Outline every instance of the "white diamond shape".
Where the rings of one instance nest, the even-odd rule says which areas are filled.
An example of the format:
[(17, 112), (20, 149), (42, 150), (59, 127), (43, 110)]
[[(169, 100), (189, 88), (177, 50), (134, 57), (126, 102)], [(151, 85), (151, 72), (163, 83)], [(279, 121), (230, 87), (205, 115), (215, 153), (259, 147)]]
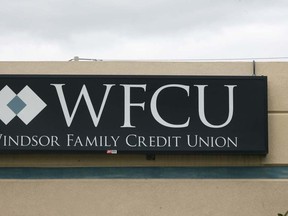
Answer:
[(26, 104), (26, 107), (22, 110), (19, 112), (17, 116), (27, 125), (47, 106), (46, 103), (41, 100), (42, 99), (38, 97), (34, 91), (27, 86), (26, 86), (18, 93), (18, 97)]
[(16, 115), (7, 105), (16, 95), (7, 85), (0, 91), (0, 119), (7, 125)]

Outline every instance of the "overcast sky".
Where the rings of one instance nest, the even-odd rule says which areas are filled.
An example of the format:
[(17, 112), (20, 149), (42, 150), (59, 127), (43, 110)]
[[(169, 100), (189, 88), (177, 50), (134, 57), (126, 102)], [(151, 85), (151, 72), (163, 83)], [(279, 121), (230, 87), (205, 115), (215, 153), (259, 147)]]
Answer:
[(107, 60), (144, 60), (195, 59), (248, 58), (246, 57), (257, 58), (288, 56), (288, 0), (282, 0), (136, 0), (0, 0), (0, 61), (27, 60), (53, 60), (66, 61), (76, 56), (84, 58), (93, 58)]

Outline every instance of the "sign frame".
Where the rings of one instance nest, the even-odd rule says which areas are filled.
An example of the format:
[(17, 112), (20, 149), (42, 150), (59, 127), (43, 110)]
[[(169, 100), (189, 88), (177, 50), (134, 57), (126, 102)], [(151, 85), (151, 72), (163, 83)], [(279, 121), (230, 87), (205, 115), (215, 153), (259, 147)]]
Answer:
[[(89, 80), (90, 83), (92, 79), (102, 80), (100, 79), (109, 80), (128, 80), (124, 83), (135, 84), (135, 80), (144, 80), (141, 82), (145, 84), (145, 80), (152, 80), (152, 84), (156, 80), (166, 80), (179, 86), (171, 86), (171, 88), (178, 88), (178, 93), (182, 92), (181, 98), (185, 97), (185, 94), (189, 96), (184, 85), (188, 82), (179, 82), (179, 80), (196, 80), (215, 81), (216, 83), (224, 80), (228, 82), (259, 81), (264, 83), (262, 91), (262, 108), (261, 112), (266, 114), (262, 116), (262, 125), (263, 141), (261, 150), (246, 150), (224, 151), (220, 148), (212, 151), (208, 150), (196, 150), (194, 149), (190, 151), (178, 149), (178, 147), (172, 150), (163, 151), (153, 149), (143, 150), (144, 149), (130, 151), (126, 149), (108, 148), (110, 149), (96, 150), (86, 149), (82, 150), (76, 149), (34, 149), (36, 150), (21, 148), (23, 149), (13, 149), (9, 148), (5, 149), (1, 147), (0, 152), (76, 152), (82, 152), (105, 153), (111, 152), (114, 153), (128, 153), (159, 154), (165, 153), (166, 154), (242, 154), (268, 154), (268, 112), (267, 89), (267, 76), (198, 76), (190, 75), (192, 76), (172, 75), (29, 75), (17, 75), (0, 75), (0, 90), (5, 86), (5, 80), (10, 80), (6, 86), (11, 86), (12, 91), (16, 88), (15, 92), (19, 94), (18, 92), (24, 89), (25, 83), (20, 87), (12, 86), (13, 80), (21, 81), (26, 80), (38, 87), (37, 87), (34, 93), (38, 94), (37, 88), (40, 88), (38, 83), (37, 85), (34, 83), (38, 80), (55, 80), (55, 82), (59, 84), (65, 80), (79, 80), (77, 79)], [(135, 107), (131, 106), (130, 108), (141, 110), (140, 104), (141, 100), (138, 103), (134, 102)], [(200, 87), (190, 85), (189, 92), (195, 87), (194, 91), (200, 92)], [(56, 86), (49, 86), (53, 89), (49, 90), (56, 92)], [(138, 86), (138, 89), (134, 88), (133, 91), (141, 91), (141, 87)], [(0, 121), (0, 131), (3, 126), (3, 122)], [(77, 98), (79, 95), (79, 87), (76, 93), (75, 92)], [(43, 98), (44, 102), (46, 96), (40, 95), (40, 98)], [(87, 92), (90, 91), (87, 83)], [(122, 85), (122, 90), (125, 91), (125, 87)], [(253, 94), (253, 89), (250, 89), (250, 93)], [(118, 129), (121, 129), (121, 125), (118, 125)], [(83, 104), (84, 95), (81, 99)], [(183, 123), (181, 124), (173, 124), (176, 125), (184, 125)], [(130, 106), (134, 103), (130, 101)], [(141, 95), (143, 92), (144, 88), (142, 88)], [(110, 82), (102, 82), (106, 84)], [(32, 86), (32, 90), (36, 88)], [(43, 109), (47, 109), (46, 105)], [(132, 122), (130, 126), (134, 126)], [(136, 82), (139, 86), (139, 81)], [(55, 99), (55, 102), (60, 102)], [(112, 85), (111, 89), (115, 87)], [(121, 84), (120, 81), (117, 85)], [(131, 85), (130, 92), (132, 91)], [(111, 85), (115, 83), (111, 82)], [(205, 87), (202, 87), (203, 91)], [(75, 96), (74, 98), (74, 104), (75, 102)], [(64, 121), (63, 117), (61, 121)], [(27, 85), (30, 86), (29, 82)], [(144, 92), (146, 93), (146, 88)], [(14, 108), (18, 106), (14, 106)], [(71, 115), (71, 108), (70, 113)], [(1, 139), (0, 144), (1, 146)]]

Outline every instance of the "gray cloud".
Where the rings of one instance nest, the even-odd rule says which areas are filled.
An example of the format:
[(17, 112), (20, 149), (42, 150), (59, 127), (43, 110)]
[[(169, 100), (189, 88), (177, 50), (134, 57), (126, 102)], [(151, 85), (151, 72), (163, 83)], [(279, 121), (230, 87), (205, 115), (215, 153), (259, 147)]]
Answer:
[(140, 1), (124, 0), (120, 1), (114, 0), (49, 0), (42, 1), (36, 0), (18, 1), (20, 0), (8, 0), (0, 10), (0, 27), (3, 32), (7, 33), (15, 31), (22, 32), (27, 32), (35, 36), (42, 37), (48, 37), (54, 39), (64, 38), (66, 39), (75, 34), (91, 32), (101, 32), (105, 31), (112, 32), (116, 34), (127, 35), (132, 37), (146, 35), (159, 35), (172, 34), (190, 31), (195, 31), (211, 29), (214, 30), (220, 29), (227, 25), (232, 25), (244, 23), (265, 21), (273, 19), (279, 15), (279, 10), (287, 9), (288, 1), (266, 1), (254, 0), (250, 1), (246, 0), (239, 1), (235, 0), (205, 0), (201, 1), (185, 0), (162, 0)]
[(0, 13), (0, 58), (17, 59), (36, 59), (62, 58), (69, 58), (74, 55), (91, 56), (99, 56), (107, 58), (185, 58), (189, 57), (214, 58), (243, 56), (251, 55), (268, 54), (262, 51), (269, 51), (269, 55), (282, 55), (286, 53), (287, 42), (288, 1), (284, 0), (159, 0), (55, 0), (6, 0), (1, 4)]

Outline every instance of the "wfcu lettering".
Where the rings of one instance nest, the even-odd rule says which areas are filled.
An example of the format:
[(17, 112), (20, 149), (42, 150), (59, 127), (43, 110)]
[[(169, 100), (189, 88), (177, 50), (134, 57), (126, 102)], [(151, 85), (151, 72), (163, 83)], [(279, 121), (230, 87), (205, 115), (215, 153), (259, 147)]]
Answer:
[[(64, 116), (68, 127), (70, 127), (71, 124), (79, 106), (81, 99), (83, 98), (87, 106), (92, 120), (95, 127), (99, 126), (98, 125), (104, 108), (111, 89), (116, 86), (113, 84), (108, 85), (106, 84), (102, 85), (105, 89), (105, 93), (102, 100), (100, 109), (98, 115), (95, 111), (89, 94), (87, 89), (85, 85), (83, 85), (75, 106), (74, 107), (72, 112), (70, 115), (69, 113), (64, 93), (62, 88), (66, 84), (50, 84), (55, 87), (57, 92)], [(205, 126), (212, 128), (220, 128), (224, 127), (229, 124), (232, 119), (233, 115), (233, 89), (238, 85), (225, 85), (228, 89), (228, 117), (224, 124), (217, 125), (213, 125), (207, 121), (205, 114), (205, 98), (204, 89), (209, 85), (195, 85), (198, 89), (198, 103), (199, 105), (198, 112), (200, 119)], [(188, 117), (186, 122), (182, 124), (175, 124), (169, 123), (161, 117), (158, 111), (157, 103), (159, 94), (163, 91), (168, 88), (178, 88), (183, 89), (186, 93), (189, 98), (190, 86), (182, 85), (171, 84), (163, 86), (156, 90), (151, 99), (150, 104), (150, 111), (155, 120), (160, 124), (166, 127), (173, 128), (181, 128), (188, 127), (190, 121), (190, 117)], [(120, 84), (124, 89), (124, 122), (121, 127), (125, 128), (129, 128), (136, 127), (131, 125), (131, 107), (140, 107), (144, 112), (145, 108), (145, 102), (139, 103), (131, 103), (131, 89), (135, 88), (139, 88), (146, 92), (147, 84), (141, 85), (130, 85)]]

